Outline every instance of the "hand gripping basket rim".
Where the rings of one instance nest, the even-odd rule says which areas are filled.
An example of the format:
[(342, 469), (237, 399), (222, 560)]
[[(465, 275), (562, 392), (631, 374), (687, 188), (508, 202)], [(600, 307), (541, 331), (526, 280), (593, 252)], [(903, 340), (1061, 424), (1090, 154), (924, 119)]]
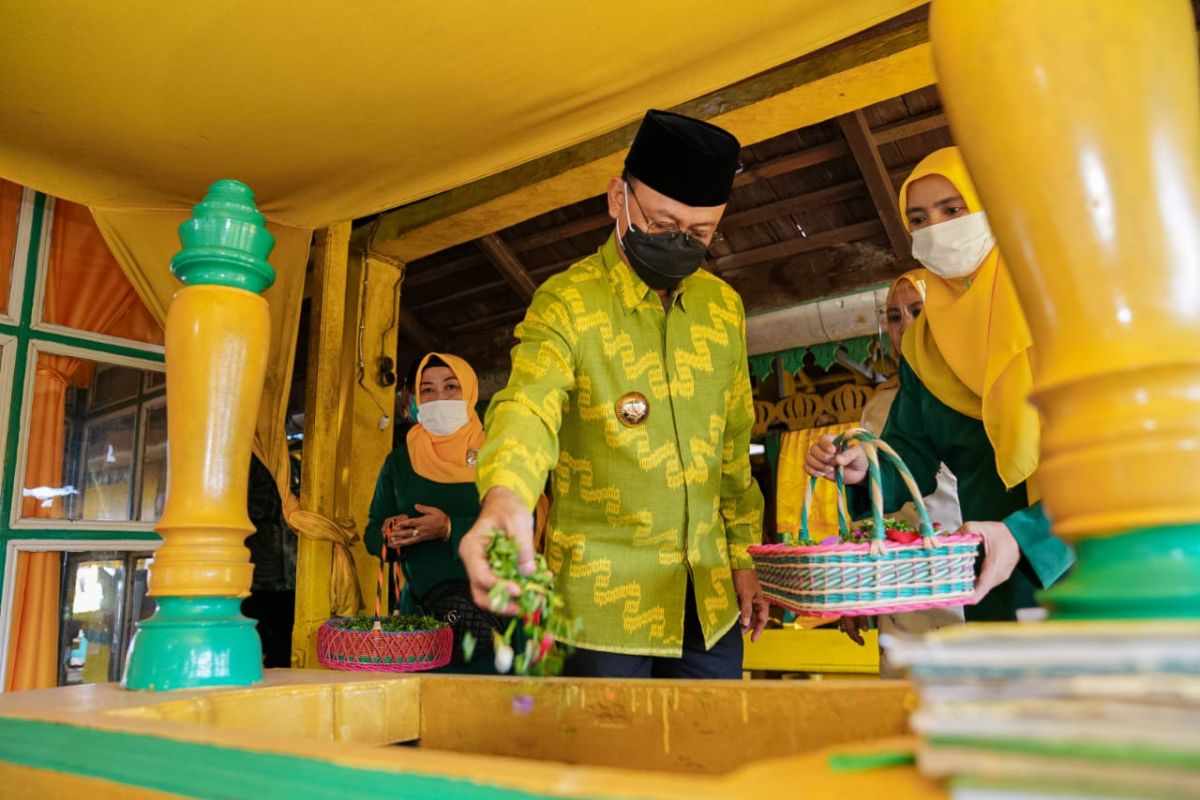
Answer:
[[(757, 545), (749, 548), (765, 595), (772, 602), (806, 616), (862, 616), (962, 605), (974, 594), (974, 564), (982, 537), (975, 534), (936, 535), (914, 478), (894, 450), (876, 436), (862, 429), (853, 429), (834, 440), (840, 450), (857, 443), (868, 456), (868, 478), (874, 524), (873, 542), (806, 545)], [(879, 452), (883, 452), (896, 466), (917, 507), (923, 542), (908, 544), (888, 543), (883, 518)], [(836, 471), (838, 524), (842, 535), (850, 530), (842, 470)], [(802, 536), (807, 539), (809, 512), (817, 477), (809, 479), (801, 515)]]

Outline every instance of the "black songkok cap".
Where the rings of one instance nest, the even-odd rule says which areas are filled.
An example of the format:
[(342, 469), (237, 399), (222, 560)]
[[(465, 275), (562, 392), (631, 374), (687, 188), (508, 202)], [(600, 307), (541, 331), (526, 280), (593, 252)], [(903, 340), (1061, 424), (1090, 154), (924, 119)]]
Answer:
[(685, 205), (696, 207), (718, 206), (727, 203), (739, 164), (740, 143), (732, 134), (710, 123), (669, 112), (649, 110), (644, 118), (625, 160), (627, 173), (651, 188)]

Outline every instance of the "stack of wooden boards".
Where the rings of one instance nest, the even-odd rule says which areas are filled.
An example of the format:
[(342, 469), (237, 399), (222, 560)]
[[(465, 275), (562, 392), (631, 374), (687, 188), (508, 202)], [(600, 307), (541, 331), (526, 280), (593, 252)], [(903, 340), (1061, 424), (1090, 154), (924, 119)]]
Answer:
[(925, 774), (950, 778), (954, 800), (1121, 798), (1150, 800), (1200, 797), (1200, 624), (1192, 622), (1047, 622), (1035, 624), (987, 624), (946, 630), (920, 639), (881, 637), (891, 659), (907, 668), (920, 693), (920, 708), (912, 717), (912, 726), (924, 739), (917, 762)]

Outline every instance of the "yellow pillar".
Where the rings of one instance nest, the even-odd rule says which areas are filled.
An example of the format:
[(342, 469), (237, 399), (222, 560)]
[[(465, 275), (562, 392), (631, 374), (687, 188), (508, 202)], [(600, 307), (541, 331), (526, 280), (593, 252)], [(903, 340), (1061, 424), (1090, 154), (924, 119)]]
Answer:
[(1059, 616), (1200, 616), (1200, 361), (1200, 103), (1195, 22), (1188, 0), (1137, 2), (1072, 0), (935, 0), (930, 25), (939, 82), (955, 138), (960, 143), (1012, 273), (1035, 340), (1034, 400), (1044, 419), (1040, 476), (1046, 510), (1058, 533), (1079, 541), (1079, 564), (1070, 579), (1047, 596)]
[(138, 625), (124, 680), (126, 688), (159, 690), (218, 685), (245, 685), (261, 679), (261, 647), (253, 622), (240, 615), (240, 599), (249, 593), (253, 569), (243, 541), (253, 529), (247, 513), (247, 487), (251, 446), (266, 367), (270, 328), (268, 306), (260, 295), (275, 279), (266, 259), (274, 243), (246, 185), (231, 181), (218, 181), (179, 230), (184, 249), (172, 260), (172, 272), (186, 285), (173, 298), (166, 324), (169, 483), (165, 510), (156, 530), (164, 537), (150, 568), (149, 591), (159, 605), (154, 616)]
[(361, 539), (377, 472), (392, 445), (394, 386), (381, 386), (376, 380), (379, 356), (395, 357), (401, 267), (385, 259), (369, 258), (349, 251), (350, 227), (348, 223), (319, 232), (315, 254), (306, 395), (301, 507), (350, 525), (360, 534), (350, 553), (359, 591), (333, 585), (336, 562), (332, 544), (300, 535), (298, 554), (295, 624), (293, 638), (293, 667), (315, 667), (315, 632), (331, 615), (359, 613), (347, 597), (374, 596), (377, 561), (364, 550)]
[[(309, 347), (306, 382), (304, 438), (302, 454), (301, 507), (327, 517), (336, 517), (338, 442), (342, 428), (343, 400), (337, 388), (343, 383), (340, 374), (344, 365), (345, 319), (350, 223), (344, 223), (318, 233), (314, 255), (312, 303), (309, 320)], [(331, 616), (330, 596), (333, 544), (301, 535), (298, 541), (296, 597), (292, 663), (294, 667), (315, 667), (315, 636), (320, 624)]]
[[(348, 453), (348, 515), (354, 519), (357, 530), (364, 533), (379, 471), (392, 448), (395, 420), (395, 394), (399, 387), (394, 384), (384, 386), (378, 380), (378, 358), (383, 355), (395, 360), (397, 349), (400, 292), (405, 269), (401, 263), (373, 254), (364, 256), (353, 252), (351, 257), (359, 259), (357, 320), (360, 326), (362, 373), (355, 376), (352, 394), (353, 412)], [(373, 598), (376, 586), (378, 560), (368, 554), (361, 544), (354, 550), (364, 597)], [(393, 367), (397, 381), (403, 380), (403, 366)]]

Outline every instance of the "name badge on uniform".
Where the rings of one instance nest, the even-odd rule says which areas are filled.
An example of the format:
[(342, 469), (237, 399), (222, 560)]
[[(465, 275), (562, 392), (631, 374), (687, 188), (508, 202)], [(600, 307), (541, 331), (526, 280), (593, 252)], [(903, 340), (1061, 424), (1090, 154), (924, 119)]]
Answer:
[(629, 392), (620, 397), (615, 404), (615, 411), (618, 420), (627, 427), (633, 427), (643, 424), (648, 417), (650, 412), (649, 402), (643, 394), (636, 392)]

